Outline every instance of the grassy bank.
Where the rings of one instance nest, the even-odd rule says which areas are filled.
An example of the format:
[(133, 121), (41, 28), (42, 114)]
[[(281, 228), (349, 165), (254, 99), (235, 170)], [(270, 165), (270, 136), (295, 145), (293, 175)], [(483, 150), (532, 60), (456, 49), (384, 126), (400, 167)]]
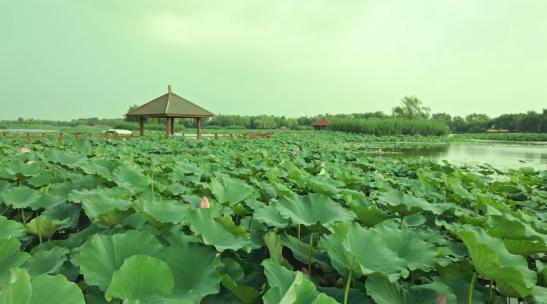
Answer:
[(547, 142), (547, 133), (478, 133), (474, 134), (470, 133), (468, 134), (458, 134), (454, 136), (459, 139), (466, 140), (476, 139), (483, 140), (509, 141), (520, 141), (525, 142), (523, 141), (536, 142)]

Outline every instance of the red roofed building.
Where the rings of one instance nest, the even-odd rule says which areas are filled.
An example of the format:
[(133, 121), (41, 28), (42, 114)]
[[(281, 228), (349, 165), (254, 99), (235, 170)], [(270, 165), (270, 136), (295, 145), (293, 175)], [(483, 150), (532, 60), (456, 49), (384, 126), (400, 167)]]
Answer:
[(320, 119), (315, 121), (311, 124), (314, 128), (315, 130), (319, 130), (323, 129), (328, 126), (329, 122), (327, 119), (323, 118)]

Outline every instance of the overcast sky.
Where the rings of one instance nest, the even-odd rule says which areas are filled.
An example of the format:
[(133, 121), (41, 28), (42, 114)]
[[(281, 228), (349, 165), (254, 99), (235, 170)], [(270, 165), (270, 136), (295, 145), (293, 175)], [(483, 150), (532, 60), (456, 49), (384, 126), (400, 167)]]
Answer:
[(543, 0), (306, 0), (206, 0), (91, 0), (0, 0), (0, 119), (33, 118), (67, 120), (82, 117), (114, 118), (123, 115), (130, 105), (144, 103), (166, 92), (168, 84), (173, 84), (174, 92), (218, 114), (269, 114), (290, 116), (378, 111), (390, 112), (404, 95), (416, 95), (435, 112), (463, 115), (475, 112), (495, 115), (541, 109), (547, 105), (547, 1)]

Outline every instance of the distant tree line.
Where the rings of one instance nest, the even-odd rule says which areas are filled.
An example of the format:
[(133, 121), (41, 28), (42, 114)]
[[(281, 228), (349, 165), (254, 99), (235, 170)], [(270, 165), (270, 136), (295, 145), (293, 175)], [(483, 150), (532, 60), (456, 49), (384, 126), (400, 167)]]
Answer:
[[(311, 123), (318, 119), (323, 118), (331, 120), (374, 120), (378, 126), (380, 119), (400, 119), (432, 121), (437, 121), (446, 125), (452, 133), (476, 133), (485, 131), (492, 128), (506, 130), (513, 132), (528, 132), (543, 133), (547, 132), (547, 109), (543, 109), (543, 113), (532, 111), (516, 114), (505, 114), (492, 118), (485, 114), (471, 114), (464, 116), (452, 116), (446, 113), (439, 113), (431, 114), (431, 110), (427, 107), (415, 96), (407, 96), (402, 99), (400, 105), (393, 108), (391, 115), (380, 111), (374, 112), (343, 114), (327, 114), (289, 118), (284, 116), (262, 115), (251, 116), (247, 115), (226, 115), (218, 114), (209, 119), (202, 120), (203, 127), (210, 129), (277, 129), (281, 128), (294, 129), (310, 129)], [(0, 128), (15, 127), (23, 125), (39, 127), (43, 126), (64, 127), (95, 126), (106, 126), (127, 129), (137, 129), (138, 125), (134, 119), (102, 119), (94, 117), (75, 119), (68, 121), (63, 121), (28, 119), (20, 118), (14, 121), (0, 121)], [(146, 128), (150, 130), (163, 130), (165, 126), (165, 120), (160, 118), (146, 120)], [(177, 128), (193, 128), (195, 124), (195, 119), (176, 119)], [(420, 124), (425, 126), (430, 124)]]

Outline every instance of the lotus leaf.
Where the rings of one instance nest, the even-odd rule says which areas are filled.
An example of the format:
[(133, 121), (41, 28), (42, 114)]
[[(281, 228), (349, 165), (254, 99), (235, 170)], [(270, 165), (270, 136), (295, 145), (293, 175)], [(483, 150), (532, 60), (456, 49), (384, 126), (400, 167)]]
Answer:
[(118, 234), (110, 236), (106, 235), (95, 234), (86, 242), (80, 247), (79, 254), (75, 260), (75, 264), (80, 266), (81, 272), (84, 276), (86, 282), (91, 285), (97, 285), (102, 290), (106, 290), (110, 284), (112, 275), (123, 263), (125, 259), (134, 255), (141, 255), (158, 256), (163, 248), (157, 239), (148, 232), (131, 230), (123, 234)]
[(84, 298), (80, 289), (75, 283), (70, 282), (64, 277), (60, 275), (55, 276), (45, 275), (41, 275), (31, 280), (29, 275), (24, 269), (14, 268), (11, 271), (11, 278), (9, 283), (4, 286), (0, 292), (0, 303), (7, 304), (84, 304)]
[(328, 197), (322, 194), (307, 194), (309, 195), (299, 196), (296, 195), (284, 197), (273, 205), (285, 219), (291, 219), (293, 223), (309, 226), (318, 223), (325, 225), (337, 222), (348, 222), (353, 220), (355, 216), (353, 213), (343, 208)]
[(467, 225), (452, 230), (465, 244), (468, 250), (474, 266), (477, 272), (484, 277), (495, 280), (498, 286), (506, 286), (505, 290), (514, 291), (515, 294), (507, 294), (510, 296), (517, 296), (522, 297), (530, 295), (536, 283), (536, 273), (532, 272), (528, 267), (525, 258), (521, 256), (512, 254), (505, 247), (502, 240), (489, 235), (482, 229)]

